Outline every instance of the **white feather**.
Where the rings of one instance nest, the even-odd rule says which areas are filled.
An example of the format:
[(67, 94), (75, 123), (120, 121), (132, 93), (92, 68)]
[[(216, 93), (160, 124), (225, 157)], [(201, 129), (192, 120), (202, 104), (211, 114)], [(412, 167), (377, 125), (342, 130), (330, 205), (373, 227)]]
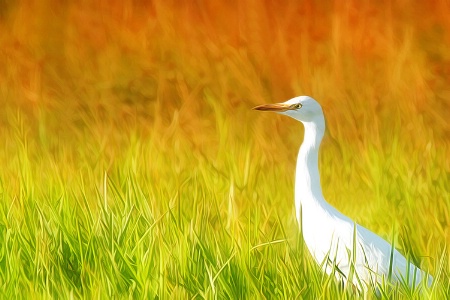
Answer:
[[(394, 282), (402, 282), (409, 278), (408, 285), (417, 286), (427, 275), (427, 283), (431, 285), (433, 278), (411, 263), (385, 240), (379, 236), (362, 226), (357, 224), (330, 205), (324, 198), (322, 193), (318, 163), (319, 148), (325, 131), (325, 119), (320, 104), (309, 96), (300, 96), (280, 104), (270, 105), (262, 105), (254, 108), (258, 110), (274, 111), (291, 117), (303, 123), (305, 128), (304, 139), (299, 152), (297, 161), (295, 187), (295, 197), (296, 217), (302, 229), (303, 238), (308, 249), (318, 264), (329, 274), (333, 272), (335, 276), (346, 283), (350, 281), (359, 288), (365, 289), (390, 278)], [(295, 105), (301, 103), (301, 107)]]

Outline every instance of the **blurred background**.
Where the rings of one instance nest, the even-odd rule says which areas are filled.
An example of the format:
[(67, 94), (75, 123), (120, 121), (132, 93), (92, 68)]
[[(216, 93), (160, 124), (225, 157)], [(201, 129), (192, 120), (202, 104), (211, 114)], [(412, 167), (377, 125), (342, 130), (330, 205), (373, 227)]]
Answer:
[[(395, 192), (401, 186), (412, 191), (411, 197), (421, 196), (430, 218), (419, 224), (424, 227), (417, 239), (430, 242), (428, 228), (441, 238), (450, 239), (448, 205), (448, 188), (450, 164), (450, 3), (445, 0), (423, 1), (151, 1), (0, 1), (0, 139), (4, 142), (0, 152), (5, 174), (15, 175), (23, 164), (14, 159), (21, 146), (15, 140), (27, 140), (31, 165), (39, 165), (35, 173), (45, 176), (49, 154), (57, 167), (63, 164), (76, 174), (80, 165), (102, 172), (121, 165), (117, 162), (131, 139), (149, 140), (161, 156), (148, 158), (148, 165), (159, 159), (166, 161), (167, 170), (152, 168), (151, 178), (169, 178), (176, 172), (189, 172), (188, 165), (178, 158), (180, 151), (193, 154), (194, 159), (206, 161), (221, 172), (232, 172), (236, 183), (241, 182), (242, 203), (254, 194), (245, 191), (244, 171), (249, 161), (266, 172), (278, 172), (291, 190), (297, 150), (301, 141), (302, 127), (292, 120), (274, 115), (256, 113), (250, 109), (258, 104), (284, 101), (298, 95), (311, 95), (324, 106), (328, 127), (321, 160), (324, 190), (330, 202), (359, 220), (363, 218), (376, 229), (392, 220), (379, 218), (387, 208), (370, 202), (374, 197), (389, 198), (401, 217), (403, 194)], [(356, 213), (355, 203), (341, 194), (360, 200)], [(259, 173), (250, 178), (257, 184)], [(433, 190), (433, 183), (440, 184), (440, 189)], [(70, 179), (70, 171), (60, 175)]]
[[(244, 3), (237, 1), (43, 1), (0, 1), (0, 49), (2, 57), (0, 70), (1, 120), (4, 127), (8, 122), (7, 110), (20, 111), (32, 123), (34, 119), (45, 118), (44, 125), (59, 135), (72, 135), (71, 130), (93, 125), (96, 121), (117, 122), (124, 126), (168, 126), (176, 114), (182, 131), (198, 146), (203, 131), (211, 131), (218, 113), (226, 115), (229, 122), (251, 127), (260, 117), (248, 112), (253, 105), (268, 102), (279, 102), (301, 94), (312, 95), (324, 105), (331, 135), (343, 134), (358, 139), (363, 131), (367, 140), (376, 140), (387, 120), (402, 126), (394, 129), (408, 135), (433, 134), (433, 142), (448, 142), (449, 130), (450, 32), (449, 1), (347, 1), (343, 3), (336, 1), (248, 1)], [(338, 122), (343, 133), (336, 132)], [(421, 142), (420, 138), (410, 142)]]

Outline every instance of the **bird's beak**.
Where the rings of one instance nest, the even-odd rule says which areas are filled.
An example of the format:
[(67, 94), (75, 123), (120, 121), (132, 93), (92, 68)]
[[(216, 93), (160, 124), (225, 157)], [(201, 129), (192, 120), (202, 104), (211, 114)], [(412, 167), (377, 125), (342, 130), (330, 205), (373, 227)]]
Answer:
[(276, 103), (274, 104), (265, 104), (254, 107), (253, 110), (265, 111), (284, 112), (288, 110), (294, 109), (295, 104), (293, 105), (282, 103)]

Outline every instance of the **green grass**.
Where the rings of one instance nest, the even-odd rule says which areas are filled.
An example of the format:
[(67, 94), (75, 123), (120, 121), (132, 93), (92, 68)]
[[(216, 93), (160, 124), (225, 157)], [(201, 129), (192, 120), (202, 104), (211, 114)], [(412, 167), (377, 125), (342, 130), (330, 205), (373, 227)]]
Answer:
[[(330, 299), (342, 294), (342, 300), (357, 296), (351, 291), (342, 291), (333, 279), (322, 274), (309, 255), (300, 238), (293, 211), (293, 166), (270, 162), (258, 149), (257, 141), (250, 138), (243, 142), (226, 143), (217, 138), (217, 156), (213, 158), (195, 149), (175, 130), (171, 136), (161, 136), (158, 130), (141, 133), (126, 129), (120, 141), (107, 136), (96, 136), (89, 132), (50, 151), (48, 145), (26, 133), (24, 119), (19, 119), (8, 142), (10, 154), (2, 158), (6, 165), (2, 169), (0, 218), (1, 222), (1, 294), (3, 298), (17, 297), (70, 298), (150, 297), (173, 298), (316, 298)], [(392, 224), (403, 225), (396, 233), (404, 253), (410, 251), (417, 257), (425, 253), (433, 257), (418, 259), (437, 276), (437, 283), (430, 292), (439, 300), (448, 292), (448, 276), (449, 266), (446, 249), (432, 243), (434, 236), (426, 234), (430, 220), (418, 217), (417, 212), (432, 207), (421, 199), (445, 193), (446, 177), (437, 178), (433, 186), (408, 184), (409, 157), (399, 154), (392, 167), (401, 168), (398, 176), (382, 169), (387, 163), (377, 151), (372, 150), (367, 154), (347, 159), (369, 166), (364, 175), (371, 179), (364, 192), (374, 200), (372, 216), (354, 215), (366, 202), (349, 204), (342, 200), (343, 207), (359, 221), (387, 237)], [(343, 174), (345, 170), (335, 171), (343, 164), (332, 162), (337, 150), (331, 145), (324, 145), (322, 159), (324, 185), (334, 200), (338, 198), (344, 179), (340, 176), (332, 179), (332, 174)], [(401, 287), (387, 292), (388, 297), (408, 298), (408, 291)], [(216, 124), (220, 132), (230, 131), (229, 124)], [(248, 118), (267, 118), (252, 114), (248, 111)], [(390, 183), (395, 177), (398, 187), (394, 188)], [(389, 205), (394, 208), (401, 206), (400, 210), (385, 209)]]
[[(450, 34), (445, 2), (430, 5), (383, 8), (361, 3), (358, 9), (362, 15), (354, 15), (352, 7), (302, 5), (297, 12), (293, 7), (241, 4), (237, 12), (249, 17), (247, 22), (234, 22), (236, 8), (225, 4), (197, 6), (169, 4), (156, 0), (152, 6), (124, 1), (110, 4), (54, 5), (51, 0), (37, 4), (4, 4), (1, 22), (1, 49), (6, 58), (0, 72), (0, 140), (4, 141), (0, 149), (0, 299), (96, 298), (229, 299), (357, 299), (365, 297), (324, 275), (307, 252), (295, 219), (293, 200), (295, 160), (302, 137), (301, 124), (282, 116), (253, 112), (252, 105), (282, 101), (297, 94), (310, 94), (323, 104), (328, 127), (321, 150), (320, 165), (324, 196), (339, 210), (395, 244), (398, 249), (436, 278), (436, 284), (423, 292), (385, 283), (380, 290), (384, 298), (394, 299), (419, 298), (444, 299), (450, 292), (449, 230), (450, 218), (450, 154), (446, 68), (450, 60), (445, 42)], [(296, 18), (300, 15), (322, 16), (318, 25), (314, 17)], [(418, 11), (425, 13), (424, 18), (412, 18)], [(265, 17), (270, 11), (274, 21)], [(371, 291), (366, 298), (376, 298)]]

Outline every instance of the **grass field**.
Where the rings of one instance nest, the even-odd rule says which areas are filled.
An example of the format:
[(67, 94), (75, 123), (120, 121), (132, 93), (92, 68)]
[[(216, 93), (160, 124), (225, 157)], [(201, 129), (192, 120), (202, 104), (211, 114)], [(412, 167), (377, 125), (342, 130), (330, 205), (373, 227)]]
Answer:
[[(321, 149), (320, 164), (324, 196), (339, 210), (395, 244), (400, 251), (435, 277), (437, 283), (423, 293), (400, 286), (383, 287), (383, 297), (391, 299), (423, 298), (443, 299), (450, 294), (450, 16), (449, 1), (376, 1), (321, 2), (307, 1), (254, 1), (242, 2), (186, 1), (63, 1), (0, 1), (0, 200), (0, 299), (120, 299), (125, 298), (172, 299), (353, 299), (365, 297), (345, 288), (319, 270), (303, 244), (295, 218), (293, 199), (295, 161), (303, 130), (301, 124), (282, 116), (252, 112), (251, 107), (263, 103), (280, 102), (301, 94), (314, 96), (323, 105), (328, 127)], [(371, 292), (365, 298), (376, 298)]]

